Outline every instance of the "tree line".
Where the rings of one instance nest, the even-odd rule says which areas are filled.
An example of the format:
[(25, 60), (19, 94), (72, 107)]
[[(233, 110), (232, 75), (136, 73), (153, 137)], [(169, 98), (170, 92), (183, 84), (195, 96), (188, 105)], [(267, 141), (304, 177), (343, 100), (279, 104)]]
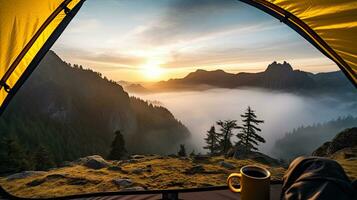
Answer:
[(40, 144), (37, 148), (31, 149), (26, 148), (20, 144), (17, 138), (3, 138), (0, 142), (1, 143), (0, 160), (1, 160), (0, 165), (0, 173), (11, 173), (18, 172), (26, 170), (36, 170), (40, 171), (48, 169), (55, 166), (55, 162), (54, 162), (53, 158), (45, 146), (41, 145)]

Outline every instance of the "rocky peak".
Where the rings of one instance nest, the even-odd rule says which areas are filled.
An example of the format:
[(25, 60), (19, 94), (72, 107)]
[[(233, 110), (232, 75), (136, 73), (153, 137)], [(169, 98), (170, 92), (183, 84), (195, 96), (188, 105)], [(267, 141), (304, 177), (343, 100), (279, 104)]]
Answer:
[(293, 72), (293, 69), (290, 64), (285, 61), (283, 63), (279, 63), (275, 61), (272, 64), (268, 65), (268, 66), (265, 72), (272, 73), (282, 73)]

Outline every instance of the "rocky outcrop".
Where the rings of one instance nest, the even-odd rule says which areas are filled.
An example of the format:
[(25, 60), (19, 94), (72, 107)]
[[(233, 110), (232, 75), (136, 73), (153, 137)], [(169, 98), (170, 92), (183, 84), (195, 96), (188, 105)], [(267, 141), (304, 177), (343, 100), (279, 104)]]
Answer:
[(233, 158), (242, 160), (245, 159), (249, 159), (260, 163), (265, 164), (272, 166), (278, 166), (283, 164), (278, 160), (262, 153), (254, 151), (247, 151), (244, 147), (236, 146), (235, 147), (231, 149), (228, 153), (228, 157), (233, 157)]
[(45, 174), (45, 172), (41, 171), (24, 171), (24, 172), (13, 174), (9, 176), (8, 175), (6, 179), (9, 181), (15, 180), (18, 179), (22, 179), (32, 176)]
[(317, 156), (328, 157), (332, 155), (336, 152), (343, 149), (348, 148), (352, 148), (357, 146), (357, 127), (353, 127), (355, 128), (350, 128), (343, 131), (336, 135), (334, 139), (332, 141), (324, 143), (324, 144), (315, 150), (312, 154), (313, 156)]
[(85, 166), (92, 169), (99, 169), (104, 168), (109, 166), (109, 163), (100, 156), (98, 155), (92, 155), (94, 156), (89, 156), (82, 158), (79, 159), (76, 163), (80, 164), (81, 165)]
[(118, 186), (123, 187), (128, 187), (133, 185), (133, 181), (130, 179), (123, 179), (119, 178), (117, 179), (113, 179), (113, 183)]

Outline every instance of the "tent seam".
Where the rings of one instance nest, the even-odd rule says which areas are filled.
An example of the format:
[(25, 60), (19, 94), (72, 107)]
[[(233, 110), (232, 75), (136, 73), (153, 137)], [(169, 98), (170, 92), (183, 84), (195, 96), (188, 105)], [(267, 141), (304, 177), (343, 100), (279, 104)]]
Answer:
[(1, 91), (2, 87), (7, 85), (6, 83), (8, 79), (21, 61), (37, 40), (41, 35), (46, 28), (58, 15), (63, 9), (67, 8), (67, 5), (73, 0), (64, 0), (56, 9), (45, 21), (34, 35), (29, 41), (24, 48), (20, 53), (15, 59), (13, 63), (10, 66), (1, 79), (0, 83), (0, 89)]

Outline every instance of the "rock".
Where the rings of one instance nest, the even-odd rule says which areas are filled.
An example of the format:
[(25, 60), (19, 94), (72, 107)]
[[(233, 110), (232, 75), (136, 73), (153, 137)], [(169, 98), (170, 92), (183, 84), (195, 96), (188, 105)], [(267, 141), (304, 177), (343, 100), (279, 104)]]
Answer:
[(324, 144), (315, 150), (312, 154), (314, 156), (327, 156), (327, 152), (329, 147), (331, 143), (332, 142), (325, 142)]
[(197, 156), (193, 156), (193, 162), (203, 162), (201, 163), (209, 162), (211, 157), (208, 155), (195, 155)]
[(132, 158), (130, 159), (141, 159), (146, 157), (142, 155), (134, 155), (130, 157)]
[(257, 162), (271, 166), (279, 166), (281, 165), (280, 161), (276, 159), (262, 153), (254, 151), (248, 151), (246, 150), (242, 147), (237, 146), (233, 148), (232, 147), (234, 153), (233, 154), (233, 158), (242, 160), (243, 159), (248, 159), (253, 160)]
[(194, 166), (186, 170), (185, 173), (188, 174), (204, 173), (205, 171), (204, 167), (201, 165), (197, 165), (195, 166)]
[(146, 190), (142, 187), (139, 186), (135, 187), (126, 188), (120, 191), (127, 191), (125, 192), (132, 191), (144, 191)]
[(123, 163), (136, 163), (140, 162), (136, 159), (131, 159), (127, 160), (124, 160)]
[(131, 172), (134, 174), (141, 174), (145, 171), (147, 170), (141, 169), (135, 169)]
[(67, 178), (67, 184), (70, 185), (82, 185), (91, 184), (95, 185), (100, 183), (103, 181), (99, 180), (89, 180), (84, 178), (74, 177), (70, 177), (72, 178)]
[(311, 154), (314, 156), (321, 156), (326, 157), (330, 156), (336, 152), (345, 148), (349, 148), (356, 147), (357, 145), (357, 126), (353, 128), (345, 129), (345, 130), (339, 133), (335, 136), (331, 142), (327, 142), (317, 149)]
[(18, 179), (22, 179), (32, 176), (38, 175), (42, 175), (46, 173), (47, 172), (41, 171), (24, 171), (24, 172), (13, 174), (9, 176), (6, 177), (8, 182), (9, 181), (10, 181)]
[(345, 148), (338, 151), (334, 153), (330, 156), (329, 157), (336, 160), (348, 160), (352, 161), (352, 160), (357, 158), (357, 146), (350, 148)]
[(130, 179), (123, 179), (119, 178), (117, 179), (113, 179), (113, 183), (118, 186), (123, 187), (128, 187), (133, 185), (133, 181)]
[(53, 174), (46, 176), (46, 179), (50, 180), (57, 179), (65, 178), (69, 175), (66, 173), (62, 173), (64, 174)]
[(92, 155), (94, 156), (83, 157), (85, 158), (80, 158), (77, 162), (80, 164), (92, 169), (99, 169), (110, 166), (108, 165), (110, 164), (101, 157), (102, 156), (96, 155)]
[(47, 180), (44, 178), (40, 179), (36, 179), (30, 182), (26, 183), (26, 186), (33, 187), (38, 186), (45, 182)]
[(111, 171), (117, 171), (122, 172), (123, 171), (121, 167), (119, 166), (109, 166), (107, 169)]
[(222, 162), (219, 162), (220, 166), (225, 167), (223, 168), (230, 169), (231, 170), (237, 168), (232, 164), (224, 161), (220, 161)]

